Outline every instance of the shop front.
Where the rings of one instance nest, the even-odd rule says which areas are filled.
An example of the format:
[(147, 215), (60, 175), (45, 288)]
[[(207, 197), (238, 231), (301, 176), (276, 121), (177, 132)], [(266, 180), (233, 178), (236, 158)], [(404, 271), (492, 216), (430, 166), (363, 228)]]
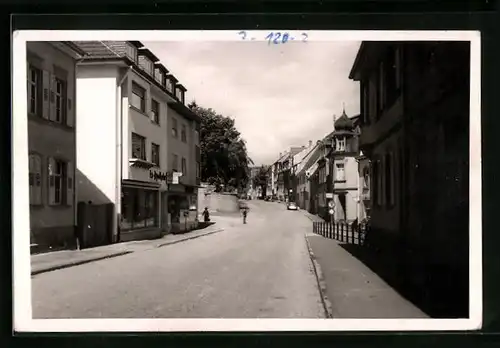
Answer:
[(151, 169), (147, 171), (141, 168), (135, 168), (131, 167), (131, 172), (133, 179), (122, 180), (121, 197), (121, 212), (120, 235), (120, 241), (155, 238), (162, 237), (162, 227), (166, 224), (162, 211), (162, 193), (166, 191), (166, 182), (167, 178), (166, 174), (156, 170)]
[(173, 233), (177, 233), (191, 230), (197, 228), (198, 223), (197, 194), (197, 190), (193, 187), (180, 184), (169, 184), (168, 193), (168, 211), (170, 226), (169, 230)]

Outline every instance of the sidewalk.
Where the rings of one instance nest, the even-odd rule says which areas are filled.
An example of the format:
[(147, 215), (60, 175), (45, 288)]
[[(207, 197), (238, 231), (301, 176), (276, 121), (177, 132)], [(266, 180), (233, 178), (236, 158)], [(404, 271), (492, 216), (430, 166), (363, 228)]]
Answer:
[(371, 270), (342, 247), (338, 241), (322, 237), (311, 232), (305, 236), (311, 258), (314, 264), (325, 306), (331, 317), (338, 318), (428, 318), (428, 316), (400, 295)]
[(169, 234), (160, 239), (133, 241), (113, 244), (92, 248), (80, 250), (67, 250), (31, 255), (31, 275), (34, 275), (55, 270), (74, 266), (82, 264), (105, 259), (119, 256), (135, 252), (149, 250), (177, 243), (223, 231), (225, 227), (232, 226), (226, 221), (216, 221), (216, 223), (203, 229), (177, 235)]

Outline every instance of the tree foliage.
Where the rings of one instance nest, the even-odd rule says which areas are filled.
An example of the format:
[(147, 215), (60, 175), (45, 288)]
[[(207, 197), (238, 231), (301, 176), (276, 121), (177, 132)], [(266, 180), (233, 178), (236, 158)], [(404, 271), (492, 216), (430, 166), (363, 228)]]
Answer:
[(229, 190), (236, 189), (241, 190), (245, 188), (249, 180), (249, 165), (254, 164), (247, 154), (246, 144), (240, 133), (236, 128), (234, 119), (218, 114), (214, 109), (200, 107), (194, 101), (187, 106), (201, 118), (200, 133), (201, 171), (201, 180), (213, 185), (219, 190)]
[(253, 178), (253, 182), (252, 183), (255, 188), (260, 187), (263, 195), (264, 197), (266, 194), (268, 177), (269, 175), (269, 167), (264, 165), (262, 165), (257, 173)]

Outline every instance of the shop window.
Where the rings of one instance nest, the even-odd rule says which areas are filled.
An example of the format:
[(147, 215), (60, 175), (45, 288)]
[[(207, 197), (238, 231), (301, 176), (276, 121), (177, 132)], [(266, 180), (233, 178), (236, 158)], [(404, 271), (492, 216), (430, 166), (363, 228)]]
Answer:
[(159, 226), (158, 194), (158, 191), (138, 188), (122, 187), (122, 202), (121, 229), (125, 231), (127, 230), (157, 227)]

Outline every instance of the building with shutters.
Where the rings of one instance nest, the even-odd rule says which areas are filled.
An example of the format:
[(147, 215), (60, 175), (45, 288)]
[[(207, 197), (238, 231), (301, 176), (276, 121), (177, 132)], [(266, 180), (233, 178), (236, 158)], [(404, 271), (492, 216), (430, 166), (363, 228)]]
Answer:
[(95, 204), (112, 204), (114, 212), (111, 217), (111, 242), (160, 237), (164, 233), (190, 227), (197, 217), (197, 185), (199, 174), (198, 117), (185, 106), (184, 94), (186, 90), (150, 50), (137, 41), (84, 41), (75, 43), (89, 55), (77, 65), (78, 108), (77, 173), (78, 201), (83, 202), (91, 201)]
[(85, 53), (70, 42), (27, 42), (27, 81), (29, 177), (30, 220), (32, 252), (72, 246), (76, 245), (75, 235), (76, 215), (74, 195), (74, 183), (76, 158), (75, 107), (75, 64)]

